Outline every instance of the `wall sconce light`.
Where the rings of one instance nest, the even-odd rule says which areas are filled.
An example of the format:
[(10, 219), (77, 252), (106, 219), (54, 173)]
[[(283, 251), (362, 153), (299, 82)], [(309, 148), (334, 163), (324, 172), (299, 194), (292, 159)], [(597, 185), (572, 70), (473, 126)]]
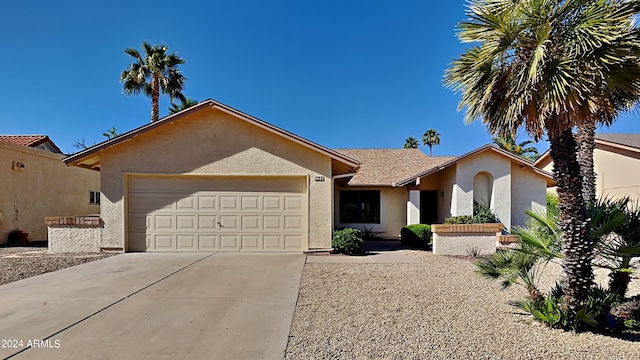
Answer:
[(24, 163), (17, 161), (13, 161), (12, 164), (12, 169), (15, 170), (20, 171), (24, 169), (25, 167)]

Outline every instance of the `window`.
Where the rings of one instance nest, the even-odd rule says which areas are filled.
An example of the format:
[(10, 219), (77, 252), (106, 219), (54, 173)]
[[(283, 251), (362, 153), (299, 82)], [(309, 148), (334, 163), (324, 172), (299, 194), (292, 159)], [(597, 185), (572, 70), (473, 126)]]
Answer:
[(340, 190), (340, 202), (339, 206), (341, 223), (380, 223), (380, 190)]
[(96, 191), (90, 191), (89, 199), (89, 203), (91, 204), (95, 204), (99, 205), (100, 203), (100, 192)]

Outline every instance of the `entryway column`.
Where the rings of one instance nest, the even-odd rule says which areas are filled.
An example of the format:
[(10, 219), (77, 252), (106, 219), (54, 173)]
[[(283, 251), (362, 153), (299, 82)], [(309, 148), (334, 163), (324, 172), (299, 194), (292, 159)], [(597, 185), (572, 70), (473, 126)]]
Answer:
[(417, 190), (409, 190), (409, 199), (407, 203), (407, 225), (412, 224), (420, 224), (420, 189)]

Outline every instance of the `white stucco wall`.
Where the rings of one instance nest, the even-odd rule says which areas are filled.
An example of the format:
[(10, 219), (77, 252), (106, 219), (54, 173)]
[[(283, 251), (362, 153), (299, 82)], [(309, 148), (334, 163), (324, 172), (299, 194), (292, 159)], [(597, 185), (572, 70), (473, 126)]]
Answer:
[(467, 234), (461, 233), (443, 234), (433, 233), (433, 254), (439, 255), (467, 256), (477, 251), (478, 255), (486, 255), (495, 253), (496, 249), (496, 234), (483, 234), (471, 233)]
[[(2, 142), (0, 142), (0, 168), (2, 172), (0, 179), (0, 245), (8, 240), (8, 232), (18, 229), (29, 233), (29, 240), (47, 240), (47, 228), (44, 221), (45, 216), (68, 216), (97, 214), (100, 210), (98, 205), (89, 204), (89, 191), (100, 191), (100, 174), (96, 171), (66, 166), (61, 160), (65, 156), (44, 150)], [(14, 168), (14, 162), (24, 164), (23, 168)]]
[(542, 177), (535, 174), (531, 169), (523, 168), (513, 162), (511, 169), (511, 176), (512, 184), (511, 188), (512, 200), (512, 207), (511, 226), (517, 225), (524, 226), (529, 219), (527, 215), (523, 211), (530, 209), (535, 210), (537, 209), (542, 210), (546, 209), (546, 180)]
[[(155, 174), (222, 175), (255, 176), (257, 180), (262, 175), (310, 176), (308, 205), (309, 209), (309, 248), (331, 248), (331, 215), (332, 211), (331, 182), (332, 169), (329, 157), (292, 142), (220, 111), (208, 108), (156, 128), (101, 152), (101, 173), (102, 197), (101, 216), (105, 224), (101, 247), (106, 248), (123, 248), (126, 235), (125, 219), (126, 209), (126, 190), (125, 174)], [(326, 180), (322, 182), (312, 181), (317, 176), (324, 176)]]
[(49, 240), (48, 244), (49, 252), (53, 253), (76, 252), (82, 252), (95, 253), (100, 252), (100, 241), (102, 232), (102, 228), (98, 227), (78, 227), (74, 226), (70, 227), (65, 227), (48, 227), (48, 236)]
[(511, 207), (512, 203), (511, 196), (511, 160), (505, 157), (490, 151), (485, 151), (461, 160), (457, 164), (456, 185), (454, 197), (452, 204), (452, 215), (473, 215), (473, 181), (475, 176), (479, 173), (485, 172), (489, 174), (493, 177), (493, 189), (492, 193), (493, 201), (492, 208), (506, 228), (509, 229), (512, 223), (511, 216)]

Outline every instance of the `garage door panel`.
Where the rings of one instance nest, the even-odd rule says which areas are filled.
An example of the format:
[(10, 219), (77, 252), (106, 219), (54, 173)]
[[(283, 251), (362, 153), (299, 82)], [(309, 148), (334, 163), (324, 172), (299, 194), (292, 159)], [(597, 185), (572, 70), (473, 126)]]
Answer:
[(220, 209), (218, 210), (223, 211), (235, 211), (240, 210), (239, 205), (238, 196), (234, 195), (225, 195), (219, 197)]
[(258, 215), (242, 215), (241, 218), (241, 230), (244, 231), (259, 231), (260, 229), (260, 216)]
[(153, 218), (153, 225), (152, 229), (157, 230), (175, 230), (174, 223), (174, 216), (172, 215), (155, 215)]
[(260, 209), (260, 197), (255, 195), (253, 196), (243, 196), (241, 197), (241, 201), (242, 207), (240, 208), (244, 211), (259, 211)]
[(284, 198), (285, 210), (287, 211), (291, 211), (296, 210), (301, 211), (302, 209), (302, 197), (298, 196), (292, 197), (294, 196), (285, 196)]
[(174, 235), (170, 234), (156, 234), (153, 238), (153, 242), (154, 248), (161, 251), (164, 250), (174, 250), (176, 249), (174, 239)]
[(179, 211), (191, 211), (196, 210), (196, 198), (193, 196), (187, 196), (189, 197), (178, 199), (176, 202), (176, 210)]
[(215, 215), (198, 215), (198, 230), (203, 230), (207, 231), (216, 230), (217, 226), (217, 219)]
[(216, 241), (217, 236), (214, 234), (199, 234), (198, 236), (197, 234), (198, 244), (198, 249), (211, 251), (217, 249), (217, 239)]
[(264, 236), (263, 234), (263, 246), (264, 250), (271, 251), (284, 250), (284, 247), (282, 241), (282, 236), (280, 235), (265, 234)]
[[(306, 193), (302, 192), (306, 187), (304, 179), (288, 180), (282, 183), (277, 180), (240, 180), (233, 191), (234, 182), (225, 180), (225, 189), (216, 190), (212, 180), (190, 178), (178, 179), (151, 179), (134, 177), (129, 181), (136, 184), (129, 187), (128, 204), (128, 249), (132, 251), (261, 251), (276, 252), (305, 250), (307, 234), (307, 220)], [(144, 185), (147, 180), (151, 181), (148, 187)], [(290, 191), (269, 191), (273, 190), (292, 190)], [(257, 191), (262, 188), (267, 190)]]
[(219, 224), (218, 224), (220, 228), (219, 230), (225, 232), (236, 231), (240, 230), (239, 225), (239, 216), (237, 215), (221, 215), (217, 218), (219, 218)]
[(176, 218), (176, 229), (179, 230), (197, 230), (196, 225), (196, 216), (194, 215), (177, 215)]
[(278, 230), (282, 230), (282, 217), (279, 215), (264, 215), (263, 218), (263, 230), (268, 231)]
[(244, 234), (240, 236), (241, 242), (241, 250), (250, 251), (256, 251), (261, 250), (261, 246), (260, 235), (258, 234)]
[(285, 230), (297, 230), (302, 231), (303, 225), (302, 215), (285, 215), (284, 218), (284, 226)]
[(263, 205), (262, 210), (265, 211), (281, 211), (282, 209), (282, 198), (279, 196), (264, 196), (263, 199)]
[(284, 238), (284, 246), (285, 250), (301, 250), (302, 248), (302, 236), (300, 235), (285, 235)]
[(209, 195), (199, 195), (198, 198), (198, 210), (204, 210), (202, 211), (211, 210), (216, 210), (217, 208), (216, 204), (217, 202), (217, 196)]
[(238, 235), (234, 234), (221, 234), (220, 236), (219, 234), (220, 244), (220, 250), (233, 250), (237, 251), (240, 250), (240, 244), (238, 240)]
[(197, 250), (197, 239), (195, 234), (177, 234), (176, 237), (176, 245), (177, 250)]

